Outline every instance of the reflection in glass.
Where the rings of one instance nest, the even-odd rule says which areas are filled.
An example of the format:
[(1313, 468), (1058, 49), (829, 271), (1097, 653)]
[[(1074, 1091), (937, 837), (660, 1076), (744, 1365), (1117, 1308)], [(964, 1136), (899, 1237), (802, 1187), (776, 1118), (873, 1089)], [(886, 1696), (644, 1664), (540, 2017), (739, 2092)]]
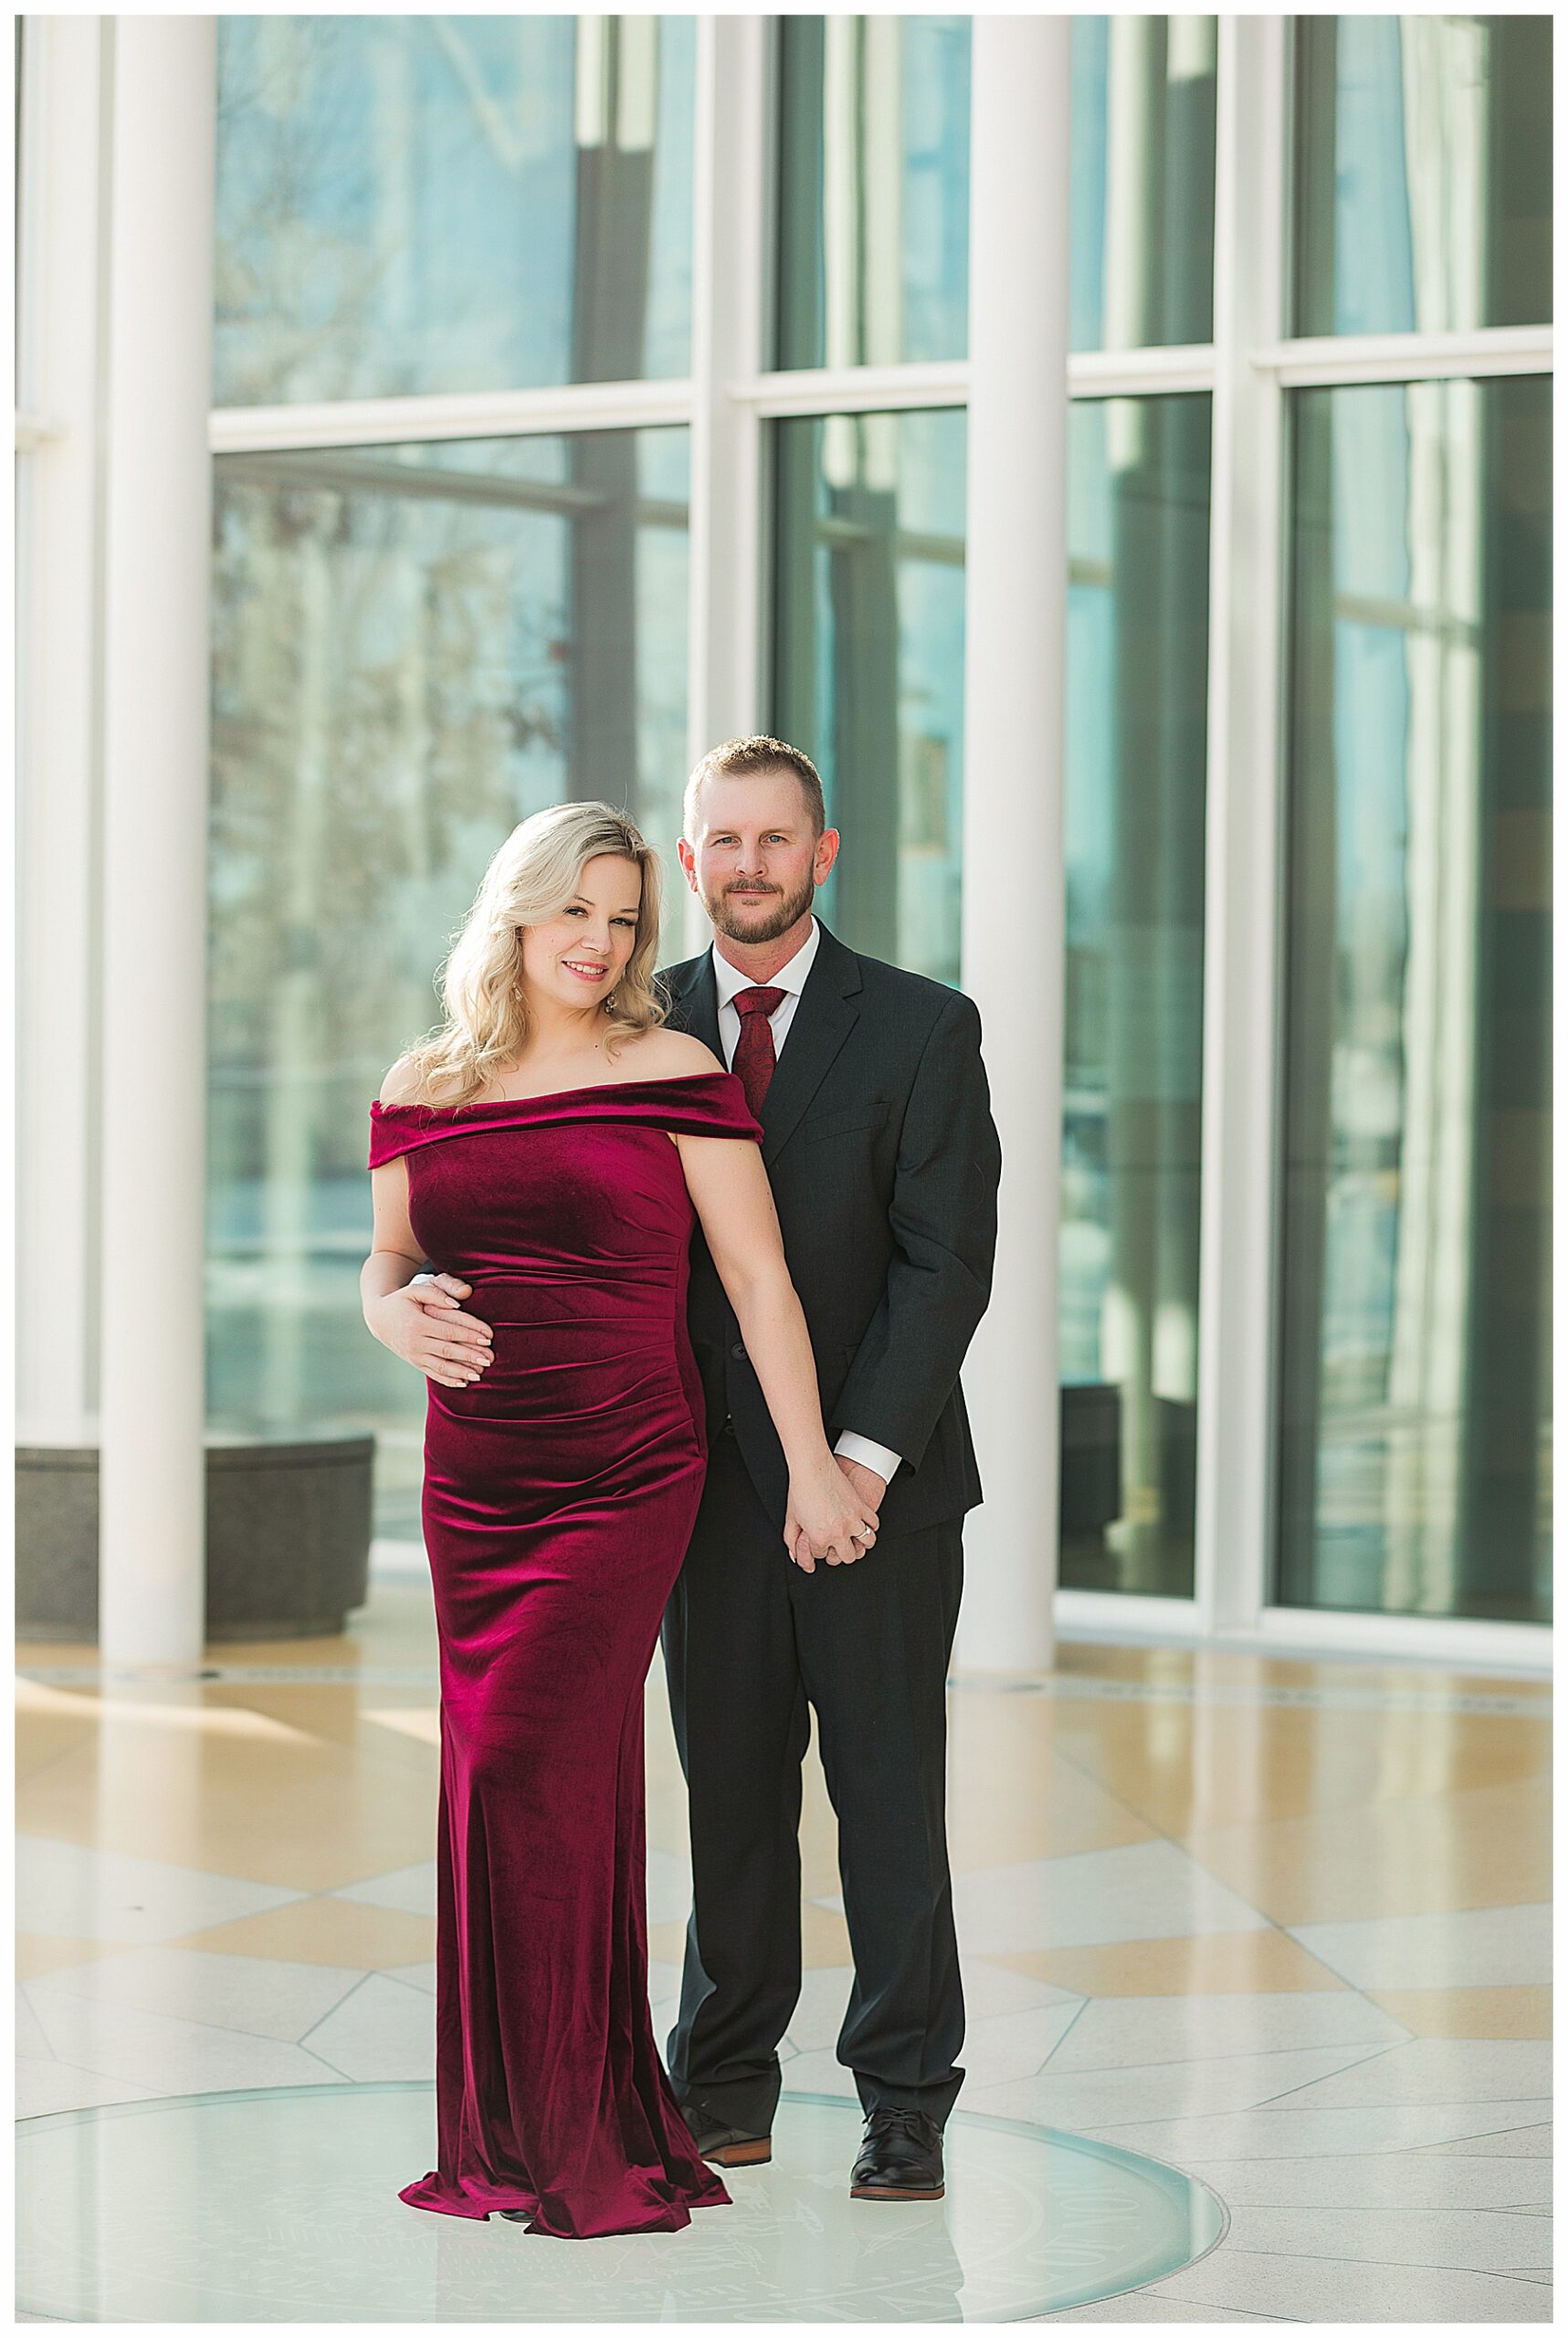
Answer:
[(684, 374), (689, 370), (695, 21), (691, 16), (220, 16), (215, 402), (228, 405), (469, 391)]
[(211, 875), (208, 1407), (214, 1427), (279, 1438), (368, 1427), (379, 1434), (378, 1532), (416, 1536), (423, 1384), (363, 1331), (356, 1285), (371, 1225), (365, 1164), (368, 1102), (400, 1048), (439, 1020), (435, 974), (494, 848), (520, 817), (565, 797), (602, 797), (631, 806), (672, 871), (685, 764), (686, 433), (668, 431), (222, 457), (216, 464)]
[(1077, 351), (1207, 342), (1212, 340), (1217, 18), (1201, 16), (1078, 16), (1071, 26), (1070, 346)]
[(959, 975), (962, 869), (964, 469), (965, 416), (959, 410), (785, 419), (776, 426), (776, 577), (773, 731), (809, 753), (822, 774), (830, 822), (843, 830), (840, 858), (817, 900), (826, 922), (853, 948), (953, 984)]
[(1281, 1286), (1279, 1599), (1293, 1606), (1529, 1620), (1548, 1615), (1548, 1419), (1550, 381), (1508, 378), (1304, 391), (1295, 400), (1293, 662), (1289, 810), (1289, 964)]
[(1185, 1597), (1193, 1595), (1197, 1363), (1210, 437), (1210, 400), (1181, 396), (1074, 403), (1069, 418), (1069, 561), (1066, 789), (1067, 939), (1060, 1275), (1063, 1582), (1076, 1586)]
[(955, 359), (966, 354), (970, 34), (967, 16), (831, 16), (779, 18), (779, 295), (776, 363), (786, 368)]
[(1551, 321), (1552, 19), (1541, 16), (1304, 16), (1296, 20), (1298, 197), (1296, 331), (1306, 335), (1457, 331)]

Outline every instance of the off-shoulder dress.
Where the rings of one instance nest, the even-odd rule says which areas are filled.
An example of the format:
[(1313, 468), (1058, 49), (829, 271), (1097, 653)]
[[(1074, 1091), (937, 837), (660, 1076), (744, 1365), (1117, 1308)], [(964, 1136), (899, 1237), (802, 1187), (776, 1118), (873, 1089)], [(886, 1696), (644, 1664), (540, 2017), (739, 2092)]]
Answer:
[(696, 1518), (705, 1469), (702, 1395), (686, 1330), (688, 1253), (694, 1216), (672, 1132), (762, 1140), (737, 1078), (719, 1071), (452, 1107), (373, 1105), (370, 1165), (406, 1156), (410, 1222), (428, 1260), (473, 1286), (464, 1307), (493, 1326), (493, 1359), (474, 1384), (455, 1389), (428, 1381), (423, 1514), (440, 1644), (441, 1754), (437, 1838), (437, 2168), (400, 2195), (409, 2205), (468, 2217), (522, 2210), (535, 2230), (564, 2238), (676, 2229), (728, 2194), (697, 2153), (655, 2048), (647, 1994), (643, 1690), (664, 1609)]

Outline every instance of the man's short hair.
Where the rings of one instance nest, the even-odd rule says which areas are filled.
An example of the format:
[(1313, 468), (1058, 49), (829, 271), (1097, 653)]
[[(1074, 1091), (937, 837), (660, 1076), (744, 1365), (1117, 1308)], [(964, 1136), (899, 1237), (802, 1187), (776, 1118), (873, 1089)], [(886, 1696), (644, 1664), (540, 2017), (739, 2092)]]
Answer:
[(826, 826), (824, 793), (818, 770), (805, 752), (771, 736), (759, 734), (729, 740), (709, 751), (696, 764), (688, 779), (683, 800), (683, 834), (693, 842), (698, 794), (701, 782), (709, 776), (750, 774), (782, 769), (792, 771), (800, 784), (816, 836), (820, 837)]

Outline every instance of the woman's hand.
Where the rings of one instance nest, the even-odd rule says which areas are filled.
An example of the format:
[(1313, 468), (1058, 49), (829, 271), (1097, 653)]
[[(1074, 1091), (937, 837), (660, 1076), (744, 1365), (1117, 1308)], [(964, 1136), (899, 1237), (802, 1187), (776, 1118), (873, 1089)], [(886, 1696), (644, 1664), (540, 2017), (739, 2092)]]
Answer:
[(879, 1522), (877, 1511), (864, 1499), (836, 1458), (825, 1450), (821, 1462), (807, 1472), (791, 1473), (784, 1539), (794, 1563), (806, 1573), (814, 1572), (816, 1557), (823, 1556), (828, 1564), (851, 1564), (874, 1544)]
[(459, 1301), (470, 1294), (471, 1286), (450, 1275), (418, 1276), (395, 1290), (365, 1302), (364, 1318), (374, 1337), (426, 1377), (447, 1387), (471, 1385), (494, 1356), (490, 1324), (463, 1311)]

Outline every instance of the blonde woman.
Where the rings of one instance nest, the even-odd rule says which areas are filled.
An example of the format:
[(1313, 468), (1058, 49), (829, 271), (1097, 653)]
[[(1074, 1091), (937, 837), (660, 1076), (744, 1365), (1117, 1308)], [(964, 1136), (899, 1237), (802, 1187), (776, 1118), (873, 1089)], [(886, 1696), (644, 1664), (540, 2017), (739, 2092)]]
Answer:
[(875, 1540), (876, 1518), (836, 1463), (823, 1430), (813, 1356), (741, 1084), (699, 1039), (666, 1028), (655, 986), (659, 910), (658, 862), (627, 816), (603, 804), (567, 804), (533, 815), (498, 850), (444, 972), (445, 1027), (399, 1058), (370, 1111), (374, 1235), (361, 1282), (369, 1330), (428, 1379), (423, 1525), (435, 1587), (442, 1683), (437, 1965), (437, 2167), (400, 2195), (409, 2205), (474, 2218), (497, 2211), (559, 2238), (673, 2229), (728, 2195), (699, 2155), (655, 2051), (647, 1998), (642, 1703), (661, 1615), (688, 1544), (706, 1470), (701, 1392), (684, 1323), (689, 1239), (700, 1219), (790, 1462), (791, 1502), (779, 1564), (852, 1562)]

